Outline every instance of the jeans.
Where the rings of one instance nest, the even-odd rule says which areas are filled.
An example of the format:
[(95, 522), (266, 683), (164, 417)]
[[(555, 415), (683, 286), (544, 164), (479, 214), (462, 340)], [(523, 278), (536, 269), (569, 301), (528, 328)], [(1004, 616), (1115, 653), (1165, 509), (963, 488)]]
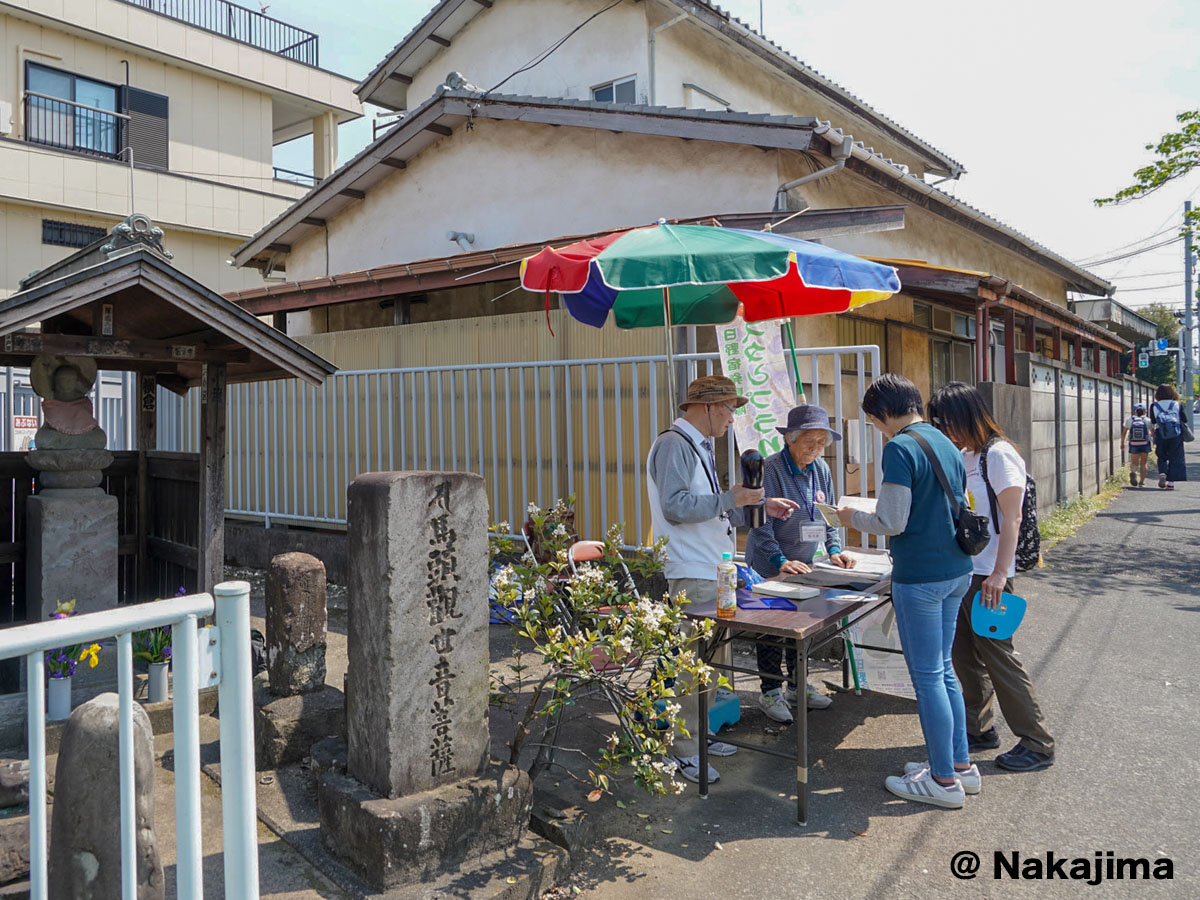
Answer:
[(951, 580), (918, 584), (892, 584), (892, 594), (898, 629), (906, 663), (916, 694), (919, 718), (925, 740), (932, 775), (944, 779), (954, 778), (954, 763), (969, 764), (964, 700), (952, 663), (952, 650), (961, 600), (971, 582), (971, 575), (967, 574)]

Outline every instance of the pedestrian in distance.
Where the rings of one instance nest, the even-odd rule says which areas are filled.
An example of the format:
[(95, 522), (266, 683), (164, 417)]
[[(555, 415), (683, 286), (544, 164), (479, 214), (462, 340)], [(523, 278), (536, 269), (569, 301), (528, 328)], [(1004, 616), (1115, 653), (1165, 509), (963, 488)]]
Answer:
[(1151, 420), (1147, 417), (1145, 404), (1139, 402), (1134, 406), (1133, 414), (1126, 419), (1122, 429), (1121, 438), (1122, 451), (1125, 449), (1128, 436), (1128, 451), (1131, 459), (1130, 482), (1132, 486), (1144, 486), (1146, 479), (1153, 426)]
[(1163, 383), (1158, 386), (1155, 393), (1155, 399), (1150, 408), (1150, 416), (1154, 426), (1154, 440), (1159, 472), (1158, 485), (1160, 489), (1174, 490), (1176, 481), (1187, 481), (1184, 446), (1184, 430), (1189, 424), (1178, 394), (1172, 385)]
[[(735, 411), (749, 401), (738, 394), (733, 381), (725, 376), (704, 376), (689, 383), (685, 400), (679, 404), (682, 415), (652, 443), (647, 460), (647, 487), (654, 535), (668, 538), (664, 571), (672, 598), (684, 593), (691, 603), (717, 602), (717, 568), (724, 552), (736, 552), (735, 526), (742, 521), (741, 507), (763, 504), (767, 515), (786, 519), (799, 507), (794, 501), (776, 497), (766, 498), (763, 489), (738, 484), (724, 491), (717, 469), (713, 441), (725, 435), (734, 418)], [(699, 736), (707, 734), (706, 723), (700, 723), (698, 697), (689, 684), (676, 683), (682, 730), (674, 735), (671, 753), (682, 777), (699, 783)], [(737, 751), (735, 746), (709, 739), (708, 753), (728, 757)], [(716, 782), (721, 776), (709, 765), (708, 782)]]
[(972, 561), (957, 542), (955, 510), (965, 505), (965, 473), (961, 454), (945, 436), (923, 420), (923, 402), (917, 387), (904, 376), (887, 373), (872, 382), (860, 403), (870, 422), (889, 439), (882, 454), (883, 477), (877, 493), (876, 513), (840, 508), (837, 513), (842, 524), (864, 532), (891, 536), (893, 605), (905, 660), (916, 695), (919, 718), (926, 745), (927, 763), (905, 768), (904, 774), (885, 778), (885, 789), (904, 799), (947, 808), (961, 808), (965, 803), (964, 783), (977, 785), (980, 773), (969, 757), (963, 696), (952, 665), (952, 649), (960, 603), (972, 577)]
[[(828, 413), (818, 405), (802, 404), (790, 410), (785, 425), (775, 429), (784, 437), (785, 447), (764, 461), (763, 487), (767, 495), (784, 497), (799, 503), (799, 512), (787, 519), (765, 518), (763, 524), (751, 530), (746, 543), (746, 561), (763, 578), (776, 578), (809, 573), (816, 555), (828, 555), (830, 562), (844, 568), (853, 568), (855, 560), (841, 551), (839, 529), (827, 525), (817, 504), (837, 505), (831, 470), (821, 457), (830, 442), (842, 439), (830, 426)], [(756, 649), (762, 690), (759, 703), (768, 718), (787, 725), (795, 720), (790, 708), (797, 704), (796, 650), (790, 641), (786, 651), (789, 681), (782, 679), (783, 648), (775, 644), (758, 643)], [(827, 709), (832, 703), (829, 697), (806, 684), (806, 704), (808, 709)]]
[[(1047, 728), (1033, 683), (1013, 648), (1012, 637), (1001, 640), (978, 635), (971, 626), (975, 593), (980, 593), (982, 606), (992, 610), (1000, 604), (1002, 592), (1012, 593), (1026, 484), (1026, 466), (1018, 450), (997, 424), (977, 388), (953, 381), (933, 394), (927, 407), (931, 423), (961, 449), (967, 476), (968, 499), (973, 510), (987, 517), (990, 539), (985, 549), (973, 558), (973, 577), (961, 603), (953, 648), (953, 663), (964, 697), (969, 752), (998, 748), (1001, 744), (994, 723), (994, 706), (997, 701), (1009, 727), (1019, 739), (1015, 747), (995, 759), (999, 768), (1025, 772), (1042, 770), (1054, 764), (1055, 743)], [(962, 778), (965, 790), (978, 793), (979, 782)]]

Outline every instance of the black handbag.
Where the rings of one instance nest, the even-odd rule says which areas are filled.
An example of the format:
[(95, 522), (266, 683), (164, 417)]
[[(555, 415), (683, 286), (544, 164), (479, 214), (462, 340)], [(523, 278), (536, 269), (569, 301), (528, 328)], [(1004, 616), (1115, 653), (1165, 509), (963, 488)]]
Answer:
[(952, 517), (955, 523), (955, 537), (959, 547), (966, 555), (973, 556), (978, 555), (987, 547), (991, 537), (987, 518), (976, 513), (966, 506), (959, 503), (951, 488), (944, 470), (926, 439), (918, 433), (913, 432), (909, 435), (915, 440), (924, 452), (950, 503)]

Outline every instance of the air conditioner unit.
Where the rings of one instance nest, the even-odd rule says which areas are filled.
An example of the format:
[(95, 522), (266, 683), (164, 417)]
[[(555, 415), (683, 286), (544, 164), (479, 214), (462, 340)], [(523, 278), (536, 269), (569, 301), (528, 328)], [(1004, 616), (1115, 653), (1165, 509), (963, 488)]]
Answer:
[(13, 112), (11, 103), (7, 101), (0, 101), (0, 135), (7, 135), (11, 134), (13, 126), (12, 117)]

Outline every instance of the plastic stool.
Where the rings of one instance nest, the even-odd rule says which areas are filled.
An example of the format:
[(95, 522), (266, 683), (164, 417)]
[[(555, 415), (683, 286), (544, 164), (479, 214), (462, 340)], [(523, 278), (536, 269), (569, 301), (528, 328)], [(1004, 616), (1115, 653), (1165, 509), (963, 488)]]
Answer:
[(708, 710), (708, 731), (716, 734), (722, 727), (734, 725), (740, 720), (740, 698), (729, 689), (718, 688)]

